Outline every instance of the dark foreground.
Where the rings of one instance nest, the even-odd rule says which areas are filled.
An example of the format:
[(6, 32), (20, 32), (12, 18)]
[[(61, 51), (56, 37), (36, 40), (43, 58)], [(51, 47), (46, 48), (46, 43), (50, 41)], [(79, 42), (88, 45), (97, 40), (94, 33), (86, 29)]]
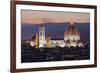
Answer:
[(65, 61), (72, 60), (81, 60), (90, 59), (90, 48), (87, 46), (83, 48), (78, 48), (80, 47), (75, 48), (71, 47), (73, 48), (58, 48), (60, 47), (54, 48), (39, 48), (37, 49), (30, 46), (22, 45), (21, 54), (21, 62), (23, 63), (36, 62), (40, 62), (55, 61), (63, 61), (67, 60)]

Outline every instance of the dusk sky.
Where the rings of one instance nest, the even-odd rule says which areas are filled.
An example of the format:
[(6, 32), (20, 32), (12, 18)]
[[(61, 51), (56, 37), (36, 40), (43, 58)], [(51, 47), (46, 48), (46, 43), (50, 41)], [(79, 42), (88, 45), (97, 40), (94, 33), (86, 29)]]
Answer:
[(26, 10), (22, 10), (22, 14), (21, 12), (22, 16), (22, 23), (35, 24), (47, 23), (50, 22), (54, 23), (58, 23), (61, 22), (59, 23), (64, 22), (74, 22), (85, 23), (90, 21), (90, 14), (88, 13), (80, 13), (66, 12), (55, 12), (51, 11), (53, 12), (49, 11), (36, 11)]
[(22, 18), (21, 27), (21, 35), (22, 39), (29, 39), (38, 32), (39, 28), (38, 30), (39, 25), (44, 24), (45, 26), (46, 36), (48, 35), (52, 38), (56, 38), (56, 36), (61, 38), (65, 37), (62, 35), (64, 35), (64, 31), (68, 28), (70, 23), (72, 22), (74, 23), (76, 28), (80, 31), (82, 41), (83, 40), (88, 40), (89, 42), (90, 36), (90, 14), (88, 13), (80, 13), (64, 12), (58, 12), (42, 11), (34, 11), (26, 10), (22, 10), (21, 14)]

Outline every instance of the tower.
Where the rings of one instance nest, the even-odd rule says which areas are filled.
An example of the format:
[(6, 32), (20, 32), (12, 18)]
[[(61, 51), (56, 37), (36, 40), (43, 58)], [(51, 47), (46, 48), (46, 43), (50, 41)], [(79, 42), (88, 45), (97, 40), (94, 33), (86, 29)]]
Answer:
[(45, 39), (45, 28), (43, 24), (39, 26), (39, 47), (45, 47), (45, 42), (46, 44)]

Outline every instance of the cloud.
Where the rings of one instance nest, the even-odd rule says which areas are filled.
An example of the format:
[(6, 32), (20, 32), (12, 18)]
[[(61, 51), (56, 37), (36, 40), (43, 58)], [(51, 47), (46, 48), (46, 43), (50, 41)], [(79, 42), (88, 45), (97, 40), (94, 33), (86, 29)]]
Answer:
[(22, 23), (35, 24), (50, 23), (54, 23), (69, 22), (77, 22), (81, 23), (90, 22), (90, 14), (88, 13), (81, 13), (77, 12), (79, 13), (71, 12), (58, 12), (44, 11), (38, 11), (26, 10), (22, 10), (21, 14), (22, 16)]

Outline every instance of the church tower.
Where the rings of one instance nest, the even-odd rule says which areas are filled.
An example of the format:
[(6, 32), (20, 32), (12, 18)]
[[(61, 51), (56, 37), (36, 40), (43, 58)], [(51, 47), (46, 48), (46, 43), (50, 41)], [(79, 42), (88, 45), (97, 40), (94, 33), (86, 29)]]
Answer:
[(45, 47), (45, 42), (46, 44), (45, 39), (45, 26), (43, 24), (39, 26), (39, 47)]

